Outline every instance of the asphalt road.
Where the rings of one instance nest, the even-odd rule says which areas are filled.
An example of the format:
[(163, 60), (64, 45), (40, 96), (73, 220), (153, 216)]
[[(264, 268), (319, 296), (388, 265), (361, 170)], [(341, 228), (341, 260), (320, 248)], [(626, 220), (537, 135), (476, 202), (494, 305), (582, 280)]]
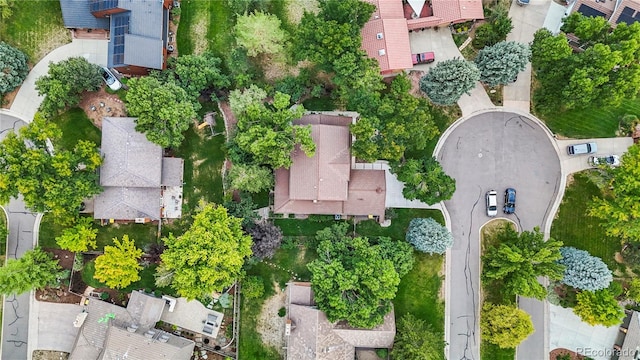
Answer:
[[(451, 229), (455, 241), (450, 253), (447, 278), (447, 296), (449, 360), (480, 359), (479, 326), (480, 278), (480, 228), (491, 219), (486, 216), (485, 193), (492, 188), (498, 192), (499, 217), (508, 217), (517, 223), (520, 230), (530, 230), (537, 226), (541, 226), (550, 214), (551, 207), (559, 189), (561, 177), (560, 163), (555, 146), (545, 129), (533, 120), (515, 113), (496, 111), (476, 115), (464, 121), (450, 132), (438, 152), (437, 157), (446, 172), (456, 180), (456, 191), (451, 200), (444, 202), (450, 216)], [(502, 212), (504, 189), (511, 186), (517, 190), (516, 213), (506, 216)], [(530, 354), (537, 359), (544, 359), (544, 347), (540, 343), (540, 354)], [(543, 326), (532, 336), (542, 338), (545, 330)]]
[[(1, 359), (12, 360), (25, 359), (29, 358), (27, 349), (29, 324), (30, 292), (22, 294), (6, 296), (4, 300), (2, 339)], [(7, 213), (9, 233), (7, 244), (7, 259), (17, 259), (26, 251), (33, 248), (34, 234), (33, 235), (36, 214), (27, 211), (21, 198), (11, 200), (5, 207)], [(10, 130), (16, 130), (26, 124), (16, 117), (0, 113), (0, 140), (2, 140)]]

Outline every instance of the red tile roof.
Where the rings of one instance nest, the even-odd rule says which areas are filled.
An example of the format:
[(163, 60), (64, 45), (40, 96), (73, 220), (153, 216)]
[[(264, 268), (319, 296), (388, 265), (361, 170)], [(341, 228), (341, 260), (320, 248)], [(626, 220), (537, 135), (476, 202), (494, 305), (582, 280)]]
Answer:
[(401, 70), (412, 67), (410, 44), (408, 34), (408, 30), (403, 8), (402, 1), (394, 0), (365, 0), (376, 6), (376, 10), (373, 14), (371, 20), (364, 25), (362, 32), (362, 47), (367, 53), (368, 57), (377, 59), (382, 73), (397, 70)]
[(483, 19), (484, 17), (483, 9), (481, 0), (432, 0), (433, 15), (442, 19), (440, 24), (445, 24), (467, 20), (479, 19)]
[[(305, 124), (312, 124), (312, 136), (316, 146), (316, 154), (312, 157), (308, 157), (299, 149), (292, 154), (293, 163), (290, 169), (276, 169), (275, 175), (274, 213), (309, 214), (374, 215), (384, 218), (386, 185), (384, 170), (351, 170), (350, 140), (351, 136), (349, 131), (350, 117), (325, 116), (317, 115), (307, 115), (294, 123)], [(336, 125), (327, 125), (332, 122)]]

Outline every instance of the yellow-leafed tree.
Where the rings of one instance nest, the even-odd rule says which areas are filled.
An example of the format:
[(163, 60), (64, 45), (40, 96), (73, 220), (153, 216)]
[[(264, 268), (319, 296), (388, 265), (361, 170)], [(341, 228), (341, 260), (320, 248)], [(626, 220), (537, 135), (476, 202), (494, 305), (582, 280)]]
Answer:
[(111, 288), (123, 288), (140, 279), (139, 272), (143, 267), (139, 265), (138, 261), (142, 255), (142, 250), (135, 247), (134, 241), (129, 239), (128, 235), (123, 235), (122, 240), (114, 239), (114, 246), (105, 246), (104, 250), (104, 254), (98, 257), (95, 262), (95, 271), (94, 278), (104, 283)]

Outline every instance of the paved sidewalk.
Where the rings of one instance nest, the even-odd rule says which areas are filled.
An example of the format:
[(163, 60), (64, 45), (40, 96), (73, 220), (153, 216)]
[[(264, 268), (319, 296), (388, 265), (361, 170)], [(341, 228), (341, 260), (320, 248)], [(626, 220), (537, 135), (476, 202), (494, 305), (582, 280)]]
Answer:
[[(509, 13), (514, 27), (507, 37), (507, 41), (515, 41), (527, 44), (533, 40), (534, 33), (543, 26), (548, 10), (552, 1), (550, 0), (531, 0), (530, 4), (526, 6), (518, 6), (513, 0)], [(531, 64), (528, 64), (525, 70), (519, 74), (517, 81), (504, 87), (503, 94), (503, 103), (505, 108), (512, 108), (527, 112), (530, 112), (531, 88)]]
[[(421, 70), (427, 72), (429, 68), (438, 62), (449, 59), (458, 58), (462, 59), (463, 57), (454, 42), (451, 34), (448, 29), (444, 28), (439, 30), (429, 29), (410, 33), (409, 35), (412, 53), (431, 51), (435, 52), (436, 63), (425, 65), (418, 65), (413, 68), (416, 70)], [(492, 109), (496, 106), (491, 102), (482, 85), (478, 82), (476, 86), (468, 95), (464, 94), (458, 102), (464, 117), (479, 111)]]
[(106, 67), (108, 40), (101, 40), (75, 39), (70, 43), (60, 47), (52, 51), (36, 64), (30, 72), (20, 88), (17, 95), (12, 104), (10, 110), (19, 115), (26, 121), (31, 122), (43, 98), (39, 96), (35, 88), (35, 81), (41, 76), (47, 74), (49, 63), (52, 62), (56, 63), (69, 58), (81, 56), (86, 58), (89, 62), (104, 66)]

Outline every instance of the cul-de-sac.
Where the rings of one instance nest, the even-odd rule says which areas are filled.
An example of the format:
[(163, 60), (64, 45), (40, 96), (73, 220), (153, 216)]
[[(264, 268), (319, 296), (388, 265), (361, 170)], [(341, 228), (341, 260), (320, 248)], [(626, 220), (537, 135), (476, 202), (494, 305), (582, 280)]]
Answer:
[(640, 0), (0, 0), (0, 360), (640, 360)]

